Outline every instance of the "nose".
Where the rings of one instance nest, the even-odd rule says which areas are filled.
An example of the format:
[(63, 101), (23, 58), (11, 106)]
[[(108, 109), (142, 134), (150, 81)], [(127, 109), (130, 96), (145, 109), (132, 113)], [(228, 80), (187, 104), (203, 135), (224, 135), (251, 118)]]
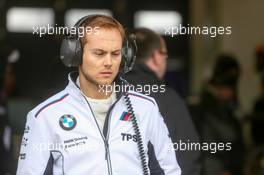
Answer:
[(112, 59), (110, 54), (107, 54), (104, 59), (104, 66), (110, 68), (112, 65)]

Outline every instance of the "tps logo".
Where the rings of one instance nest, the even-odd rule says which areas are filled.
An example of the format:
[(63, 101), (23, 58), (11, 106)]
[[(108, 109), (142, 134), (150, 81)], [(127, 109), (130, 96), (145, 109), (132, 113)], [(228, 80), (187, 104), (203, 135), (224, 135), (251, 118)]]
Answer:
[(131, 141), (131, 140), (135, 142), (139, 141), (138, 140), (136, 133), (135, 135), (134, 135), (127, 133), (121, 133), (122, 139), (122, 141)]
[(60, 123), (61, 128), (68, 131), (74, 129), (77, 123), (77, 122), (74, 116), (72, 115), (66, 114), (62, 116), (61, 116), (59, 120), (59, 125)]

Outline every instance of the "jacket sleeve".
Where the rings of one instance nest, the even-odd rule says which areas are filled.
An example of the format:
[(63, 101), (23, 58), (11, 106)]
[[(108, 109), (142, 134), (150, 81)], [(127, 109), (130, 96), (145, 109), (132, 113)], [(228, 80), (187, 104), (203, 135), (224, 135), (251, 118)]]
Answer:
[(155, 157), (156, 161), (159, 165), (158, 165), (162, 171), (161, 175), (162, 174), (167, 175), (181, 175), (181, 170), (178, 164), (176, 157), (175, 152), (172, 148), (172, 142), (166, 125), (164, 122), (163, 118), (160, 113), (156, 104), (153, 108), (151, 112), (151, 119), (149, 127), (150, 132), (150, 136), (149, 140), (151, 145), (152, 145), (153, 151), (150, 151), (151, 153), (156, 155), (149, 155), (149, 157)]
[(27, 120), (22, 140), (20, 149), (20, 153), (18, 162), (18, 166), (16, 174), (19, 175), (41, 175), (46, 174), (45, 171), (49, 160), (50, 154), (50, 152), (48, 148), (48, 131), (45, 126), (45, 123), (41, 123), (42, 121), (34, 116), (33, 113), (29, 112), (27, 116)]

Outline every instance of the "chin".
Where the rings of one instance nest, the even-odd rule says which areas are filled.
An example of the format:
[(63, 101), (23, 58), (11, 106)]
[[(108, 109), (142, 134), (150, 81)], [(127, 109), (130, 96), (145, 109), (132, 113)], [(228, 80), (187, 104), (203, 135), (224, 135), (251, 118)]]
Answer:
[(100, 80), (96, 82), (100, 85), (111, 85), (112, 84), (114, 80), (112, 79), (107, 79), (109, 80), (105, 79), (104, 80)]
[(116, 76), (112, 76), (110, 77), (98, 77), (97, 82), (99, 85), (111, 85), (114, 81)]

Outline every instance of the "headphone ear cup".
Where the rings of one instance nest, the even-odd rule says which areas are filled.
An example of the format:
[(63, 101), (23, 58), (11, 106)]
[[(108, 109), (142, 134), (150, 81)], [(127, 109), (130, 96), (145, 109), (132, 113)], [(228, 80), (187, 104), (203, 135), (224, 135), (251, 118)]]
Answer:
[(64, 65), (68, 67), (78, 67), (82, 62), (82, 49), (80, 39), (77, 37), (68, 37), (64, 39), (63, 39), (60, 50), (60, 58)]
[(126, 38), (122, 48), (122, 52), (123, 66), (123, 73), (126, 73), (132, 70), (133, 68), (134, 63), (135, 63), (137, 47), (136, 45), (136, 41), (132, 38), (129, 37), (127, 40)]

